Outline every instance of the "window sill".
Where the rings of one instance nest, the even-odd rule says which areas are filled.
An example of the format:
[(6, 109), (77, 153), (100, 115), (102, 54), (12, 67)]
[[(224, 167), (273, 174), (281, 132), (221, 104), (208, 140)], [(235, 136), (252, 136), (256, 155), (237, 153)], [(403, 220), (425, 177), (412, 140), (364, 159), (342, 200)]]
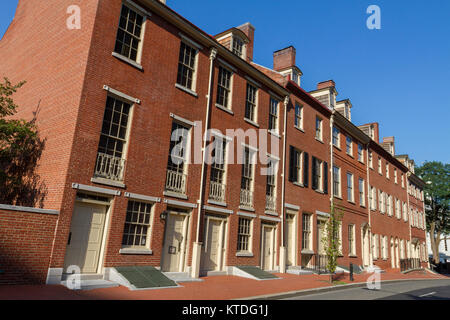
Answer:
[(126, 185), (121, 182), (105, 179), (106, 178), (93, 177), (92, 179), (91, 177), (91, 182), (98, 184), (104, 185), (121, 188), (126, 188)]
[(234, 115), (234, 112), (231, 110), (223, 106), (216, 103), (215, 105), (216, 107), (217, 108), (232, 115)]
[(120, 255), (121, 254), (128, 255), (153, 255), (153, 251), (147, 248), (123, 248), (119, 250)]
[(365, 163), (363, 161), (359, 160), (358, 161), (359, 163), (364, 165)]
[(266, 210), (265, 213), (267, 215), (274, 216), (278, 217), (279, 216), (277, 212), (272, 211), (268, 210)]
[(303, 133), (305, 133), (305, 132), (302, 128), (295, 126), (293, 127)]
[(281, 137), (278, 132), (272, 131), (274, 130), (269, 130), (268, 132), (272, 135), (278, 138), (279, 139), (281, 139)]
[(342, 200), (344, 199), (340, 196), (334, 195), (334, 198), (336, 198), (340, 200)]
[(346, 153), (348, 156), (354, 159), (354, 156), (352, 154), (348, 153)]
[(299, 187), (304, 188), (304, 185), (301, 183), (297, 182), (293, 182), (294, 185)]
[(165, 196), (167, 196), (180, 199), (187, 200), (188, 198), (188, 196), (183, 194), (176, 193), (171, 191), (164, 191), (163, 194)]
[(139, 70), (143, 71), (143, 66), (138, 63), (122, 55), (115, 52), (112, 52), (112, 56), (138, 69)]
[(348, 200), (348, 202), (354, 205), (356, 205), (356, 203), (354, 201), (350, 200)]
[(323, 140), (319, 139), (320, 138), (315, 137), (315, 140), (323, 144), (324, 144)]
[(340, 147), (333, 144), (333, 147), (339, 150), (340, 151), (342, 151)]
[(249, 207), (240, 205), (239, 208), (241, 210), (252, 212), (255, 212), (255, 209), (253, 207)]
[(197, 98), (198, 98), (198, 94), (194, 91), (177, 83), (176, 82), (175, 87), (182, 91), (191, 95)]
[(313, 255), (314, 253), (314, 251), (309, 249), (304, 249), (300, 252), (303, 254)]
[(366, 206), (364, 205), (360, 205), (361, 208), (366, 208)]
[(323, 195), (326, 194), (321, 190), (315, 189), (317, 190), (313, 190), (316, 192)]
[(237, 252), (236, 255), (236, 257), (252, 257), (254, 256), (253, 253), (249, 252)]
[(218, 206), (227, 207), (227, 204), (223, 202), (216, 201), (208, 199), (207, 202), (209, 204), (217, 205)]
[(258, 124), (255, 122), (247, 118), (244, 118), (244, 121), (258, 128), (260, 127), (259, 124)]
[(357, 258), (357, 255), (353, 254), (349, 254), (349, 258)]

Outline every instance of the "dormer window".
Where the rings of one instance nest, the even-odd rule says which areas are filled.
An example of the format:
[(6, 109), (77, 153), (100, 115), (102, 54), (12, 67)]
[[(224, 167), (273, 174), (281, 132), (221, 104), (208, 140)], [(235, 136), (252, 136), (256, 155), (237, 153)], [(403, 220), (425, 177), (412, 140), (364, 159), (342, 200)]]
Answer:
[(240, 38), (236, 36), (233, 36), (232, 47), (232, 52), (242, 58), (243, 57), (244, 45), (244, 41)]
[(300, 80), (301, 78), (298, 72), (294, 70), (292, 70), (292, 81), (294, 81), (299, 87), (300, 85)]

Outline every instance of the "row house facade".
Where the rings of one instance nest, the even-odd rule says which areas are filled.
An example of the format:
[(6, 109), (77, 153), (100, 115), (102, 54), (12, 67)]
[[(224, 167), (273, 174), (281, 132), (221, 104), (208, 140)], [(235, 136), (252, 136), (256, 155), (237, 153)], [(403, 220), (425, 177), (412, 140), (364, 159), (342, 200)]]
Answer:
[[(301, 87), (302, 72), (295, 62), (295, 48), (291, 47), (275, 52), (273, 69), (253, 63), (254, 27), (248, 23), (212, 37), (169, 8), (164, 2), (153, 0), (98, 0), (81, 3), (82, 29), (68, 29), (63, 18), (71, 1), (20, 1), (14, 20), (0, 43), (1, 73), (14, 81), (26, 80), (27, 84), (14, 97), (20, 108), (17, 117), (28, 119), (37, 114), (37, 125), (47, 144), (37, 171), (48, 188), (43, 209), (56, 214), (52, 239), (46, 243), (40, 260), (46, 283), (57, 283), (76, 265), (83, 274), (99, 274), (107, 278), (111, 268), (123, 266), (154, 266), (167, 273), (185, 273), (195, 278), (205, 275), (232, 273), (235, 266), (257, 266), (269, 272), (289, 272), (311, 268), (324, 253), (324, 230), (332, 206), (343, 213), (340, 232), (341, 248), (340, 265), (347, 266), (351, 263), (364, 267), (399, 268), (400, 259), (415, 257), (428, 260), (421, 242), (425, 238), (422, 182), (392, 150), (379, 143), (378, 123), (357, 127), (351, 121), (351, 101), (338, 101), (334, 81), (320, 82), (315, 91), (307, 92)], [(30, 236), (30, 242), (39, 245), (41, 237)], [(39, 16), (31, 7), (40, 7)], [(5, 210), (19, 210), (10, 205)]]

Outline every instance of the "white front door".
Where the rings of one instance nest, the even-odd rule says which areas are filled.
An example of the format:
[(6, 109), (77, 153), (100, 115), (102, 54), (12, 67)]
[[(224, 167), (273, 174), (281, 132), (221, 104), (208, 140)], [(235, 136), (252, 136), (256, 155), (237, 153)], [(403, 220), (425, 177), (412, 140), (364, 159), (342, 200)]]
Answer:
[(97, 273), (102, 243), (107, 206), (85, 203), (79, 203), (77, 202), (72, 216), (71, 227), (66, 252), (64, 266), (66, 271), (69, 266), (78, 266), (82, 273)]
[(287, 249), (286, 247), (287, 255), (287, 265), (290, 266), (295, 266), (296, 264), (296, 234), (295, 215), (291, 214), (287, 214), (286, 217), (286, 241)]
[(209, 271), (223, 271), (224, 269), (226, 253), (225, 250), (226, 221), (227, 220), (213, 217), (206, 217), (205, 224), (205, 240), (202, 253), (202, 271), (206, 272)]
[(188, 215), (174, 213), (170, 213), (167, 217), (163, 250), (162, 271), (169, 272), (184, 272), (187, 238)]
[(263, 225), (262, 228), (261, 254), (262, 260), (261, 266), (263, 270), (274, 270), (275, 247), (275, 227), (266, 225)]

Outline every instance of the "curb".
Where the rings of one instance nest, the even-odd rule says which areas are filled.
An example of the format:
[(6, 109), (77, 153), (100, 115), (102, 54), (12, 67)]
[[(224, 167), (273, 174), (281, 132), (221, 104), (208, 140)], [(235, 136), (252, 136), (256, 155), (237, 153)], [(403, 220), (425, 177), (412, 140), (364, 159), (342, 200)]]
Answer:
[[(235, 299), (236, 300), (276, 300), (288, 298), (296, 296), (302, 296), (321, 293), (337, 291), (354, 288), (362, 287), (366, 287), (366, 282), (358, 282), (360, 283), (355, 283), (343, 285), (315, 288), (293, 291), (281, 293), (262, 295), (258, 296)], [(381, 283), (388, 283), (390, 284), (403, 282), (414, 281), (447, 280), (445, 279), (419, 278), (415, 279), (406, 279), (386, 280), (382, 280)]]

